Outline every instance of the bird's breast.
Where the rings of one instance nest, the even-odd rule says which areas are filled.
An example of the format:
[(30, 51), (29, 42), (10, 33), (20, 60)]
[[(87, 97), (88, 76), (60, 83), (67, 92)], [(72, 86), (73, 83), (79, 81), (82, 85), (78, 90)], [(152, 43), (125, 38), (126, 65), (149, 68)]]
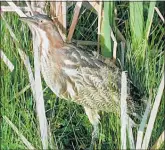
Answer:
[(77, 93), (77, 88), (74, 79), (73, 81), (71, 77), (76, 74), (76, 70), (72, 69), (69, 69), (64, 66), (63, 65), (60, 60), (61, 60), (60, 56), (57, 57), (52, 55), (46, 56), (48, 55), (44, 56), (42, 55), (40, 60), (41, 62), (41, 71), (44, 79), (48, 87), (59, 97), (66, 99), (73, 99)]

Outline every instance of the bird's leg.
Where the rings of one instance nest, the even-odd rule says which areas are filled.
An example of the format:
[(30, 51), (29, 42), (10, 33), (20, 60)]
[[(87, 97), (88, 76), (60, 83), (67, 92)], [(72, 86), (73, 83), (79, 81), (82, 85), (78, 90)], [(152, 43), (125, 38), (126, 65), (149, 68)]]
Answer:
[(98, 124), (94, 125), (93, 124), (93, 129), (94, 127), (92, 134), (91, 146), (92, 144), (93, 146), (98, 139), (99, 135), (99, 129)]
[(98, 138), (99, 134), (99, 127), (98, 127), (100, 116), (99, 116), (97, 111), (89, 108), (88, 107), (84, 107), (86, 113), (89, 119), (89, 120), (93, 126), (94, 130), (93, 128), (92, 137), (90, 148), (91, 149), (93, 149), (94, 145)]

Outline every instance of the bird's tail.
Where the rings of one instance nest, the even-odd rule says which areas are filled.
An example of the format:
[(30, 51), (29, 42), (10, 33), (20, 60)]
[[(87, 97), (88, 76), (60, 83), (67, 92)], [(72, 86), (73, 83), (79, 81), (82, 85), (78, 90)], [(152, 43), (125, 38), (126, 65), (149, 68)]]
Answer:
[(146, 98), (145, 96), (139, 99), (131, 99), (133, 98), (129, 96), (127, 99), (127, 112), (130, 117), (134, 120), (139, 120), (140, 122), (144, 113), (144, 109), (145, 109), (147, 103), (146, 102)]
[(145, 108), (147, 103), (147, 99), (144, 95), (140, 94), (139, 90), (132, 84), (130, 87), (131, 87), (129, 93), (128, 92), (127, 103), (127, 111), (129, 116), (134, 120), (136, 120), (141, 121), (144, 111)]

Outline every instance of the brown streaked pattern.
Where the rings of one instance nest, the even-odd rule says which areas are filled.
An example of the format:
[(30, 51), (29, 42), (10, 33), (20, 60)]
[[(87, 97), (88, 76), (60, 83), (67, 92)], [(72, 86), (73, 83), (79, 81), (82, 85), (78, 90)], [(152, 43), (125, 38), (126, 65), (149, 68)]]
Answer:
[[(48, 17), (41, 15), (37, 15), (33, 17), (36, 18), (36, 23), (34, 25), (40, 36), (39, 38), (41, 43), (40, 44), (40, 57), (41, 71), (43, 76), (46, 83), (53, 92), (59, 97), (67, 100), (71, 100), (83, 106), (88, 117), (94, 128), (92, 135), (92, 142), (98, 134), (98, 127), (99, 117), (98, 113), (100, 110), (103, 111), (112, 112), (119, 116), (120, 112), (120, 102), (121, 74), (121, 70), (115, 65), (111, 61), (106, 63), (105, 59), (100, 56), (96, 57), (91, 54), (80, 49), (72, 44), (64, 43), (57, 29), (54, 25), (52, 21)], [(137, 99), (132, 93), (128, 93), (128, 99), (127, 97), (128, 105), (128, 113), (136, 116), (136, 108), (140, 108), (135, 105), (133, 98)], [(128, 78), (128, 91), (131, 91), (131, 82)]]

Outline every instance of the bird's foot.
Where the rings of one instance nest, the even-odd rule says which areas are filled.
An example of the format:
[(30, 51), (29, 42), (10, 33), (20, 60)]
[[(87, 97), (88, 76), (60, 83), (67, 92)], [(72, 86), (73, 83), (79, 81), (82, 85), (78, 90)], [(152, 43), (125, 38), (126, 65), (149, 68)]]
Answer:
[(86, 150), (94, 150), (98, 148), (96, 148), (99, 138), (98, 140), (99, 135), (99, 131), (98, 130), (94, 130), (92, 133), (92, 139), (90, 145), (91, 146), (85, 149)]
[(98, 128), (95, 127), (93, 132), (92, 133), (92, 138), (91, 143), (89, 149), (92, 150), (97, 149), (96, 146), (96, 145), (98, 142), (99, 132)]
[(96, 146), (98, 139), (99, 138), (95, 139), (92, 139), (90, 146), (91, 147), (89, 147), (84, 150), (96, 150), (97, 148), (96, 149), (97, 144)]

